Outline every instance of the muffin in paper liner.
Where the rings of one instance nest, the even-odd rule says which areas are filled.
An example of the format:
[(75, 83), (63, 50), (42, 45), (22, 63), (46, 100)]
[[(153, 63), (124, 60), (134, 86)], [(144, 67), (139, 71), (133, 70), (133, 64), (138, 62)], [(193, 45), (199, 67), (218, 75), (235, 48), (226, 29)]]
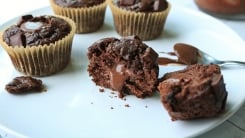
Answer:
[(16, 70), (26, 75), (33, 76), (47, 76), (58, 72), (65, 68), (68, 64), (70, 60), (72, 45), (73, 38), (76, 30), (76, 26), (74, 22), (70, 19), (66, 17), (58, 16), (53, 16), (55, 17), (64, 19), (70, 26), (71, 30), (69, 34), (53, 43), (41, 45), (31, 46), (10, 46), (3, 40), (3, 31), (0, 35), (0, 45), (5, 49), (9, 56)]
[(107, 5), (107, 4), (106, 0), (102, 3), (101, 4), (90, 7), (73, 8), (69, 7), (62, 7), (55, 3), (55, 0), (50, 0), (50, 2), (52, 9), (55, 14), (65, 16), (71, 18), (74, 22), (75, 20), (77, 31), (76, 29), (76, 33), (89, 33), (94, 32), (101, 28), (104, 23), (105, 13)]
[(137, 35), (142, 40), (151, 40), (157, 38), (162, 32), (164, 28), (165, 23), (171, 7), (170, 3), (168, 1), (168, 7), (164, 11), (156, 12), (137, 12), (124, 9), (123, 9), (119, 7), (115, 4), (115, 0), (108, 0), (108, 3), (112, 12), (113, 17), (114, 21), (114, 25), (116, 30), (119, 35), (124, 36)]

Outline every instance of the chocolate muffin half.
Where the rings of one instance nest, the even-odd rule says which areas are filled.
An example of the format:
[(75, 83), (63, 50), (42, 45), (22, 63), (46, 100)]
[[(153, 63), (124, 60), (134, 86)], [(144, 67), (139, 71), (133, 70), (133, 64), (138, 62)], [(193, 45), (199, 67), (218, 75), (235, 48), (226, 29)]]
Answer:
[(73, 20), (76, 24), (76, 29), (77, 27), (76, 33), (90, 33), (94, 32), (98, 30), (103, 26), (104, 22), (105, 14), (107, 5), (107, 1), (105, 0), (49, 0), (50, 2), (51, 7), (53, 11), (56, 15), (61, 15), (69, 18)]
[(227, 96), (227, 92), (225, 87), (224, 80), (218, 65), (203, 65), (195, 64), (190, 66), (183, 70), (178, 71), (165, 74), (159, 84), (158, 88), (160, 92), (162, 102), (164, 106), (173, 120), (182, 120), (207, 117), (212, 117), (216, 116), (224, 111), (226, 103)]
[(136, 36), (130, 36), (119, 39), (115, 38), (105, 38), (98, 41), (93, 44), (89, 47), (88, 52), (88, 57), (89, 61), (88, 70), (89, 74), (97, 85), (114, 90), (119, 92), (119, 96), (122, 97), (126, 94), (132, 94), (140, 98), (153, 95), (154, 91), (156, 87), (158, 81), (158, 77), (159, 69), (157, 61), (158, 55), (153, 49), (145, 44)]

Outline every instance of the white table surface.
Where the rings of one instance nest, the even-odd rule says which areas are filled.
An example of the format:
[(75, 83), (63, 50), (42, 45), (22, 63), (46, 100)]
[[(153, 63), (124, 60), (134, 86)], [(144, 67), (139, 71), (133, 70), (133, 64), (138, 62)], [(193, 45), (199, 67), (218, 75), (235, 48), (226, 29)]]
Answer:
[[(239, 111), (235, 114), (229, 119), (217, 127), (206, 133), (200, 136), (197, 137), (199, 138), (207, 138), (205, 137), (212, 138), (245, 138), (245, 104), (244, 104)], [(1, 3), (0, 8), (0, 25), (13, 18), (36, 9), (46, 6), (49, 6), (49, 1), (47, 0), (38, 0), (40, 1), (32, 0), (8, 0), (3, 3)], [(216, 18), (221, 21), (230, 27), (239, 35), (245, 40), (245, 20), (241, 20), (237, 21), (233, 20), (228, 20), (222, 19)], [(198, 9), (194, 3), (193, 0), (169, 0), (171, 3), (180, 4), (183, 6), (196, 10), (198, 10)], [(0, 138), (14, 138), (14, 137), (1, 130), (0, 131)]]

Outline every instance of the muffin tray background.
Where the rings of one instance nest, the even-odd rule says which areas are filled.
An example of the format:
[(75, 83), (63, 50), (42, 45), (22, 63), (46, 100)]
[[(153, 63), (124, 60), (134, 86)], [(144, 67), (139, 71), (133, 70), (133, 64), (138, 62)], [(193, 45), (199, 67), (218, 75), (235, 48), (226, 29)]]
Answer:
[[(74, 39), (71, 61), (65, 70), (54, 75), (41, 78), (47, 88), (47, 92), (23, 95), (14, 95), (7, 93), (4, 89), (5, 85), (16, 76), (22, 75), (14, 69), (7, 55), (4, 50), (0, 47), (0, 128), (17, 137), (85, 137), (156, 137), (185, 137), (196, 136), (205, 132), (215, 127), (227, 119), (237, 111), (244, 101), (245, 96), (243, 83), (245, 79), (244, 67), (232, 67), (223, 69), (224, 78), (228, 92), (228, 99), (226, 112), (217, 118), (190, 120), (192, 121), (178, 121), (172, 122), (170, 118), (160, 102), (160, 98), (158, 92), (152, 97), (144, 99), (139, 99), (133, 96), (126, 96), (124, 100), (117, 97), (117, 93), (107, 89), (104, 93), (99, 92), (99, 88), (92, 82), (87, 73), (87, 66), (88, 62), (86, 54), (88, 47), (97, 40), (106, 37), (120, 37), (114, 30), (112, 15), (109, 8), (107, 8), (105, 23), (103, 27), (98, 31), (94, 33), (76, 35)], [(162, 35), (153, 41), (144, 41), (158, 52), (163, 51), (171, 51), (174, 44), (178, 42), (182, 42), (191, 44), (199, 48), (220, 59), (228, 59), (241, 60), (245, 61), (244, 50), (245, 52), (244, 43), (240, 37), (227, 27), (213, 18), (198, 12), (176, 6), (173, 6), (171, 10)], [(160, 66), (160, 76), (167, 72), (182, 69), (184, 66)], [(32, 14), (37, 15), (54, 14), (49, 7), (47, 7), (31, 12)], [(2, 30), (18, 20), (17, 18), (4, 24), (0, 29)]]

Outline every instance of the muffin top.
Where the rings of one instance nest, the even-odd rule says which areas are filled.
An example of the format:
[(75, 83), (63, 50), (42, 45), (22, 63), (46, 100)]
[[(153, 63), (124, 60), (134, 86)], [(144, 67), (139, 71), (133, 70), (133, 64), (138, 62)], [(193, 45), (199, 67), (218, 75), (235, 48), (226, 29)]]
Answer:
[(117, 0), (116, 3), (117, 6), (124, 9), (138, 12), (157, 12), (165, 10), (168, 6), (168, 4), (166, 0)]
[[(99, 49), (103, 50), (104, 49), (107, 53), (111, 54), (113, 53), (118, 56), (120, 57), (118, 61), (124, 61), (131, 62), (127, 64), (131, 67), (128, 67), (136, 70), (138, 69), (142, 69), (144, 65), (146, 67), (143, 68), (147, 69), (152, 68), (152, 66), (158, 65), (157, 61), (158, 57), (158, 54), (151, 48), (144, 43), (142, 41), (139, 37), (134, 35), (135, 36), (130, 36), (124, 37), (120, 39), (114, 38), (105, 38), (98, 41), (93, 44), (89, 49), (89, 51), (90, 51), (88, 55), (89, 59), (93, 57), (93, 54), (90, 53), (96, 53), (96, 55), (100, 55), (102, 52), (97, 50)], [(143, 65), (139, 65), (142, 63), (146, 63)]]
[(71, 26), (63, 19), (53, 16), (44, 16), (34, 17), (31, 15), (24, 15), (16, 25), (13, 25), (6, 29), (3, 35), (3, 40), (10, 46), (34, 46), (48, 44), (52, 43), (66, 36), (71, 30)]
[(56, 4), (62, 7), (74, 8), (89, 7), (97, 5), (102, 3), (106, 0), (54, 0)]

